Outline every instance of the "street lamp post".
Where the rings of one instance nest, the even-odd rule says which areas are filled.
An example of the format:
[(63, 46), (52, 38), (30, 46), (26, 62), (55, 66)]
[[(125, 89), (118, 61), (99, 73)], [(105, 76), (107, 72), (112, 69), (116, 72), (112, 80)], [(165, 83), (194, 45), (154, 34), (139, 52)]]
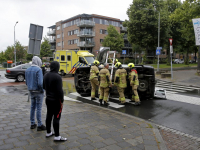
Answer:
[[(160, 43), (160, 12), (158, 10), (159, 14), (158, 25), (158, 48), (160, 45), (159, 46)], [(159, 54), (158, 56), (158, 62), (157, 67), (157, 71), (159, 71)]]
[(14, 48), (15, 60), (15, 67), (16, 65), (16, 52), (15, 39), (15, 27), (18, 22), (19, 21), (17, 21), (14, 27)]

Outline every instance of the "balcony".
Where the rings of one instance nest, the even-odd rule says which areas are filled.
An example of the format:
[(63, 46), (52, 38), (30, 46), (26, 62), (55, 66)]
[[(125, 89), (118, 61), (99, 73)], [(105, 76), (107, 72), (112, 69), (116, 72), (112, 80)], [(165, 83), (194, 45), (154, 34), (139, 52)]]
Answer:
[(120, 27), (120, 30), (123, 31), (127, 31), (127, 27), (122, 27), (124, 26)]
[(124, 47), (122, 48), (132, 48), (131, 44), (124, 44)]
[(95, 32), (93, 31), (81, 31), (77, 33), (77, 36), (80, 37), (94, 37), (95, 36)]
[(86, 41), (81, 41), (77, 43), (77, 46), (80, 47), (94, 47), (95, 45), (95, 43), (94, 42)]
[(50, 48), (51, 50), (55, 50), (56, 48), (56, 46), (51, 46)]
[(50, 30), (52, 31), (47, 32), (47, 36), (55, 36), (56, 35), (56, 31), (54, 30)]
[(128, 35), (124, 35), (123, 38), (124, 40), (128, 40)]
[(81, 20), (83, 21), (79, 21), (77, 24), (78, 27), (94, 27), (95, 26), (95, 22), (94, 21), (86, 20)]
[(49, 43), (56, 43), (56, 39), (51, 39), (50, 38)]

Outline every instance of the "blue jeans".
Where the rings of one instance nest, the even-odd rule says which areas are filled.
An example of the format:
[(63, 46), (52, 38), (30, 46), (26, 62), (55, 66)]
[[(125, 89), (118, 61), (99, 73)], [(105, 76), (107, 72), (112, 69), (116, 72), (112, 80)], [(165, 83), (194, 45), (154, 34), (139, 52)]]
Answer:
[(37, 108), (36, 114), (38, 125), (39, 126), (43, 125), (42, 124), (41, 114), (42, 106), (44, 95), (44, 93), (30, 92), (31, 98), (31, 104), (30, 117), (31, 125), (34, 125), (35, 123), (35, 111)]

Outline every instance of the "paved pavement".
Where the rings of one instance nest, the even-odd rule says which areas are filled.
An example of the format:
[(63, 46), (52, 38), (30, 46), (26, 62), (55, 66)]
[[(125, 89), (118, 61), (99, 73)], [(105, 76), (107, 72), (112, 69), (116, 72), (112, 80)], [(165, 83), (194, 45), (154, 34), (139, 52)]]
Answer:
[[(190, 86), (196, 86), (200, 87), (200, 76), (197, 76), (197, 72), (194, 68), (194, 70), (185, 70), (173, 71), (173, 79), (169, 78), (162, 78), (162, 80), (167, 81), (169, 81), (173, 83), (178, 84)], [(161, 79), (160, 75), (156, 75), (156, 78)]]
[[(139, 150), (159, 150), (166, 149), (165, 145), (159, 132), (156, 126), (141, 119), (134, 117), (98, 106), (95, 106), (79, 102), (65, 101), (61, 119), (61, 123), (60, 127), (61, 131), (61, 135), (68, 138), (68, 141), (62, 143), (58, 143), (53, 141), (53, 137), (46, 139), (45, 136), (45, 131), (41, 132), (36, 131), (36, 129), (31, 130), (29, 118), (30, 104), (27, 100), (27, 96), (14, 95), (10, 94), (0, 94), (0, 101), (1, 105), (0, 110), (0, 149), (54, 149), (59, 150), (63, 149), (84, 150), (118, 150), (122, 149)], [(43, 124), (45, 120), (46, 107), (43, 102), (42, 116)]]

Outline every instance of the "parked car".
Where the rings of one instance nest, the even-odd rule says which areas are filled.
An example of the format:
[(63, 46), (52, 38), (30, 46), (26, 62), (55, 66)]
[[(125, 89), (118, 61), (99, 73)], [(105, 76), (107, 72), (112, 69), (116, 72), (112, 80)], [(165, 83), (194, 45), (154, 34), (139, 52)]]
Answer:
[(184, 62), (184, 60), (182, 59), (176, 59), (175, 58), (174, 63), (179, 64), (185, 63)]
[(198, 61), (195, 62), (195, 60), (190, 60), (189, 63), (195, 63)]
[(9, 79), (16, 79), (16, 81), (23, 82), (25, 78), (25, 70), (31, 66), (31, 64), (27, 63), (25, 64), (19, 65), (15, 67), (11, 68), (7, 68), (6, 70), (5, 77)]

